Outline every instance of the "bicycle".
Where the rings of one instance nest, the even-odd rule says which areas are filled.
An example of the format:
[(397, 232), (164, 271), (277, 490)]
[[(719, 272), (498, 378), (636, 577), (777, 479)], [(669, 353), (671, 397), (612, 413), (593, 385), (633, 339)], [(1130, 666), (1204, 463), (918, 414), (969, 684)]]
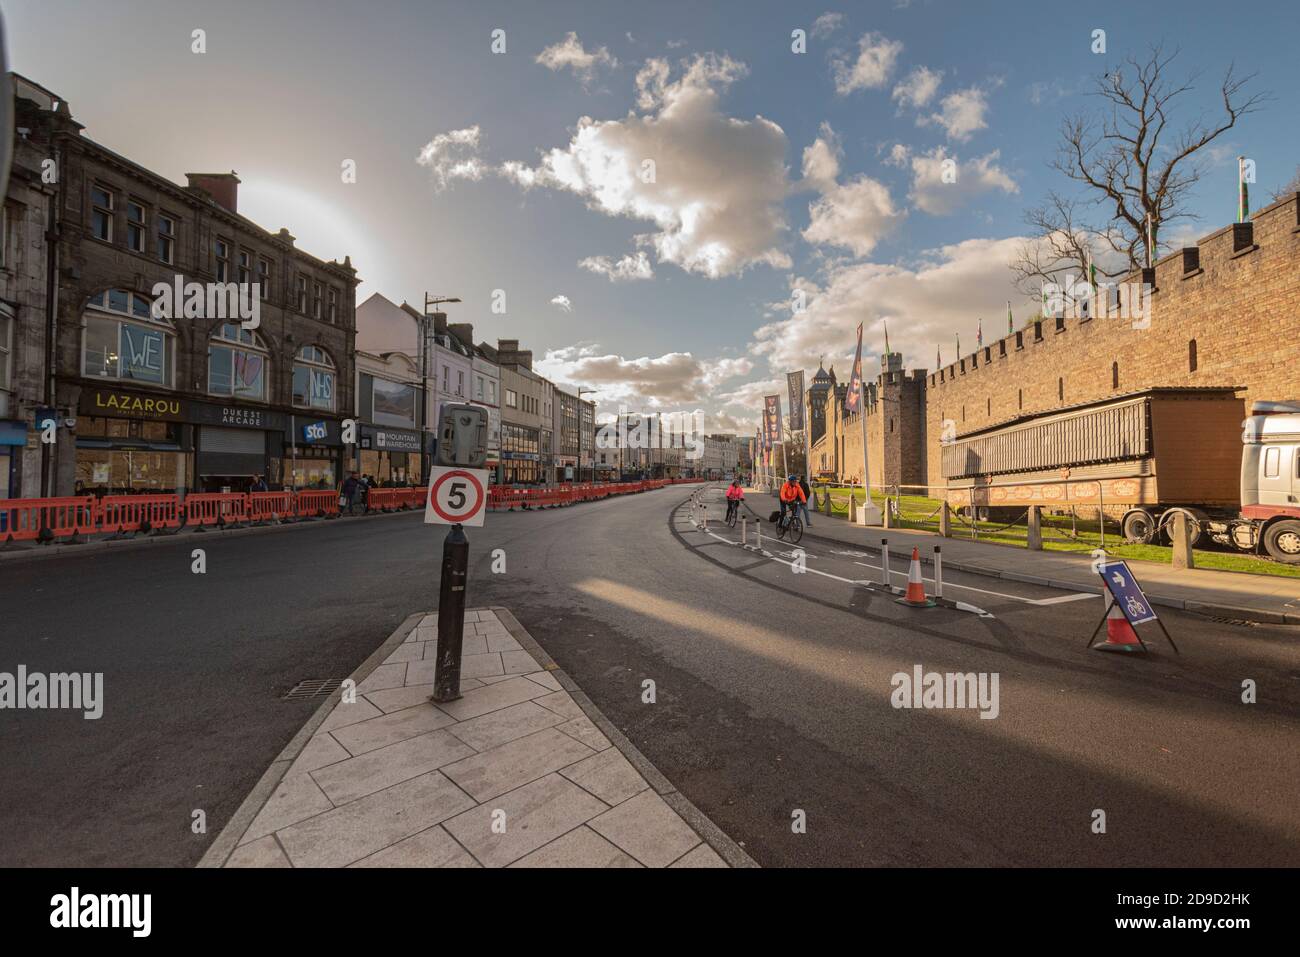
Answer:
[(783, 541), (787, 540), (792, 544), (796, 544), (801, 540), (804, 526), (801, 519), (795, 514), (793, 509), (787, 509), (784, 515), (777, 522), (777, 538)]
[(727, 526), (734, 528), (737, 523), (740, 508), (743, 503), (744, 499), (728, 500), (728, 509), (725, 520)]

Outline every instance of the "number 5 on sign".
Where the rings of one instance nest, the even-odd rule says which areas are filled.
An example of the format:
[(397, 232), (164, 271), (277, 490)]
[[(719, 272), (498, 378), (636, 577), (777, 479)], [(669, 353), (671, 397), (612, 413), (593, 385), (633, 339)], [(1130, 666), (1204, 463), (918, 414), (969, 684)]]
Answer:
[(440, 524), (478, 526), (483, 526), (487, 502), (488, 474), (486, 470), (451, 467), (434, 467), (431, 472), (427, 494), (424, 520), (426, 524)]

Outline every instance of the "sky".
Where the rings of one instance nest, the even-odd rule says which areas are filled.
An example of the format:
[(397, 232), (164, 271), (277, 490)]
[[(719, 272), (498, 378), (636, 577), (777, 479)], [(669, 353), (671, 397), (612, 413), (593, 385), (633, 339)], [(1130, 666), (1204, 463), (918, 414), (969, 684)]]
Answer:
[[(1293, 177), (1300, 162), (1300, 64), (1293, 47), (1300, 11), (1292, 2), (1183, 2), (1173, 18), (1161, 4), (886, 0), (882, 2), (435, 2), (431, 0), (1, 0), (13, 68), (65, 98), (88, 136), (182, 185), (187, 172), (238, 171), (241, 212), (272, 232), (287, 226), (302, 249), (326, 260), (350, 255), (362, 279), (357, 302), (375, 292), (420, 306), (426, 293), (464, 300), (447, 308), (454, 322), (473, 322), (478, 341), (515, 337), (534, 352), (536, 368), (564, 386), (595, 388), (600, 410), (705, 411), (709, 431), (753, 431), (764, 393), (783, 392), (785, 372), (834, 365), (842, 382), (851, 364), (856, 326), (863, 322), (867, 370), (888, 342), (911, 369), (954, 361), (957, 336), (969, 354), (981, 319), (986, 343), (1007, 331), (1007, 300), (1019, 324), (1036, 306), (1014, 290), (1008, 266), (1029, 234), (1024, 212), (1070, 182), (1051, 167), (1064, 118), (1099, 106), (1088, 91), (1099, 77), (1155, 42), (1180, 50), (1171, 70), (1180, 80), (1200, 71), (1173, 123), (1214, 116), (1219, 81), (1230, 64), (1272, 99), (1213, 144), (1188, 210), (1199, 218), (1168, 239), (1180, 246), (1234, 219), (1238, 154), (1256, 161), (1255, 207)], [(954, 160), (957, 182), (942, 181), (945, 159)], [(1105, 31), (1105, 53), (1093, 52), (1098, 29)]]

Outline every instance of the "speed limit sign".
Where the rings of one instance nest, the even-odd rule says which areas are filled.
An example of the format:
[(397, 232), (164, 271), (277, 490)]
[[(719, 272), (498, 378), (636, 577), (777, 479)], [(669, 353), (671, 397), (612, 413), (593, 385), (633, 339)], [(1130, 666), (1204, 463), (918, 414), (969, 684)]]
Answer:
[(424, 520), (426, 524), (458, 524), (472, 526), (483, 526), (487, 500), (488, 474), (486, 470), (451, 467), (434, 467), (431, 472), (427, 494)]

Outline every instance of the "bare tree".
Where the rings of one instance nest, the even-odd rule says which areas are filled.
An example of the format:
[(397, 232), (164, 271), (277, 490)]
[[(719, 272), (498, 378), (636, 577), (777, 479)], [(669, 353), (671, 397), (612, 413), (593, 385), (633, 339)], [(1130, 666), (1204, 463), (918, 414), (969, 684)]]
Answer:
[(1182, 97), (1193, 90), (1201, 72), (1195, 71), (1180, 83), (1167, 78), (1179, 50), (1167, 54), (1156, 44), (1142, 57), (1130, 56), (1112, 72), (1098, 78), (1092, 95), (1101, 99), (1101, 110), (1066, 118), (1061, 130), (1061, 141), (1053, 167), (1082, 187), (1078, 200), (1051, 193), (1046, 203), (1025, 216), (1037, 234), (1014, 265), (1017, 287), (1028, 294), (1044, 282), (1058, 282), (1061, 274), (1078, 268), (1083, 275), (1092, 262), (1102, 276), (1113, 277), (1144, 265), (1158, 256), (1162, 228), (1193, 217), (1188, 208), (1189, 196), (1204, 171), (1202, 150), (1248, 114), (1257, 111), (1269, 95), (1263, 92), (1247, 95), (1244, 88), (1255, 76), (1238, 77), (1230, 64), (1219, 88), (1222, 113), (1211, 121), (1204, 113), (1178, 130), (1170, 129), (1171, 115)]
[(1283, 185), (1280, 189), (1273, 193), (1272, 198), (1274, 202), (1300, 191), (1300, 166), (1297, 166), (1296, 172), (1287, 183)]

